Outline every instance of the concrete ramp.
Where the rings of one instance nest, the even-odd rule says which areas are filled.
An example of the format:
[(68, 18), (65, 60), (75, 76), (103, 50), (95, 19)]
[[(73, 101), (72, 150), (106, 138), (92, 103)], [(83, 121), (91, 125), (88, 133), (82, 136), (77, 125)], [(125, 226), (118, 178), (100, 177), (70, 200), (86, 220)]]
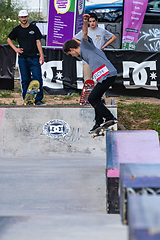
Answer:
[[(90, 107), (72, 106), (66, 107), (68, 106), (40, 107), (24, 107), (8, 107), (0, 108), (0, 157), (49, 157), (62, 155), (83, 154), (94, 156), (105, 157), (106, 147), (105, 138), (102, 137), (94, 139), (88, 133), (91, 128), (94, 124), (94, 109)], [(116, 106), (109, 106), (112, 113), (117, 117), (117, 110)]]
[(106, 163), (105, 158), (96, 158), (95, 157), (77, 156), (53, 157), (49, 159), (38, 158), (0, 159), (0, 239), (3, 240), (60, 240), (107, 240), (105, 239), (114, 240), (120, 239), (127, 240), (127, 231), (128, 227), (122, 225), (119, 215), (108, 215), (106, 212)]
[[(52, 240), (115, 240), (120, 239), (127, 240), (127, 227), (122, 225), (119, 215), (108, 215), (106, 211), (106, 144), (105, 137), (101, 137), (93, 139), (88, 133), (89, 129), (93, 126), (94, 110), (90, 107), (59, 107), (5, 107), (0, 108), (0, 216), (0, 240)], [(111, 110), (116, 117), (117, 114), (117, 108), (112, 106)]]

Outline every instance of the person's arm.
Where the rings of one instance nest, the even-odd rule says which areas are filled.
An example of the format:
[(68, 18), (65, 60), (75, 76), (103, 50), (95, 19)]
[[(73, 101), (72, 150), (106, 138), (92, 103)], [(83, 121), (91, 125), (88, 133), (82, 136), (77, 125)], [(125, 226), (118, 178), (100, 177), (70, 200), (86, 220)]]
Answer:
[(82, 34), (82, 30), (80, 31), (75, 35), (74, 35), (72, 39), (76, 41), (79, 45), (81, 44)]
[(116, 40), (116, 36), (114, 35), (113, 34), (109, 41), (106, 42), (101, 48), (102, 52), (105, 48), (106, 47)]
[(89, 14), (84, 14), (83, 17), (83, 21), (82, 34), (82, 38), (87, 40), (88, 42), (88, 20), (90, 16)]
[(75, 38), (75, 37), (71, 38), (76, 41), (80, 46), (81, 42), (81, 41)]
[(18, 48), (15, 46), (10, 38), (8, 38), (7, 41), (8, 43), (15, 52), (19, 55), (22, 53), (23, 53), (23, 48)]
[(36, 40), (36, 44), (39, 52), (40, 53), (40, 57), (39, 61), (41, 65), (44, 63), (44, 57), (42, 48), (40, 40), (38, 40), (40, 39)]

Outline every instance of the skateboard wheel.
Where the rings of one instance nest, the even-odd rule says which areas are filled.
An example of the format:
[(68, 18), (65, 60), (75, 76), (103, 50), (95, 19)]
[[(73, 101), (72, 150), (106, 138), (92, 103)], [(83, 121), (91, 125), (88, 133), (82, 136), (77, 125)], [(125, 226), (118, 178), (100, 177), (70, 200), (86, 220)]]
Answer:
[(104, 133), (104, 129), (101, 129), (101, 132)]
[(112, 128), (113, 132), (115, 130), (113, 126)]
[(104, 132), (103, 131), (102, 136), (105, 136)]
[(95, 135), (92, 135), (92, 138), (95, 138)]

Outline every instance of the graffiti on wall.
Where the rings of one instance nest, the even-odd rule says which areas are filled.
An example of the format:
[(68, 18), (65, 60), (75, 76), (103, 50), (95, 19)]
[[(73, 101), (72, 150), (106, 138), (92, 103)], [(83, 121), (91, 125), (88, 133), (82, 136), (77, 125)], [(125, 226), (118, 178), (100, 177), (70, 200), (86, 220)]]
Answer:
[(147, 29), (147, 31), (141, 31), (140, 36), (137, 43), (140, 43), (144, 45), (144, 49), (148, 51), (159, 51), (160, 49), (160, 28), (153, 28), (151, 29)]

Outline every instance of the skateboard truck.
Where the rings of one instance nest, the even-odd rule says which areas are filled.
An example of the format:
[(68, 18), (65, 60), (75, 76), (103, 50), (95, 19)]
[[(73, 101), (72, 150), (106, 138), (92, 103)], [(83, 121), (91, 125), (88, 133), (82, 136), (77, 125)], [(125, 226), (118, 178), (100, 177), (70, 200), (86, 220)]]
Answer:
[(110, 120), (106, 122), (96, 129), (89, 134), (92, 134), (92, 138), (94, 138), (100, 136), (105, 136), (105, 131), (114, 131), (115, 130), (113, 125), (115, 124), (114, 120)]

